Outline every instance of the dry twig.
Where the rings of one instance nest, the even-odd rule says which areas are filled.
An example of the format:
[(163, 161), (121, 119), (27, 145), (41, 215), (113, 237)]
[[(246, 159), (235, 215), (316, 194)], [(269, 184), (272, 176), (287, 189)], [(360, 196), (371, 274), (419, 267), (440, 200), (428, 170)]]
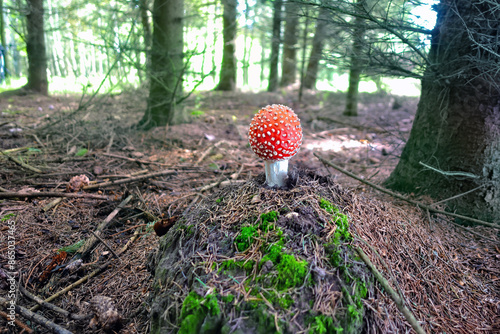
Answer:
[(80, 315), (72, 313), (61, 308), (55, 305), (45, 301), (37, 296), (28, 291), (28, 290), (21, 285), (19, 285), (19, 291), (28, 298), (34, 301), (41, 306), (48, 309), (58, 313), (69, 319), (78, 320), (82, 320), (90, 318), (92, 316), (86, 315)]
[[(30, 310), (24, 307), (19, 305), (15, 305), (16, 311), (24, 317), (29, 320), (39, 324), (57, 334), (72, 334), (72, 332), (53, 322), (38, 314), (37, 314)], [(6, 306), (9, 302), (9, 301), (1, 297), (0, 298), (0, 304)]]
[(32, 192), (28, 193), (18, 192), (0, 192), (0, 199), (19, 198), (28, 198), (51, 197), (55, 197), (78, 198), (86, 198), (102, 200), (110, 200), (107, 196), (98, 195), (94, 194), (78, 193), (74, 193), (52, 192)]
[(500, 229), (500, 225), (469, 217), (457, 214), (450, 212), (443, 211), (413, 200), (406, 198), (406, 197), (388, 190), (375, 184), (368, 181), (364, 180), (352, 173), (328, 161), (316, 153), (313, 154), (323, 163), (343, 173), (348, 176), (357, 180), (377, 190), (390, 195), (394, 197), (415, 205), (425, 210), (429, 210), (429, 211), (469, 221), (481, 225), (491, 227), (496, 229)]
[(129, 183), (142, 180), (159, 176), (172, 175), (177, 174), (177, 172), (173, 170), (166, 170), (158, 172), (152, 173), (151, 173), (144, 175), (132, 177), (114, 181), (111, 181), (94, 184), (83, 187), (84, 190), (94, 189), (115, 185)]
[[(128, 203), (133, 197), (133, 195), (129, 195), (126, 199), (121, 202), (108, 216), (105, 220), (98, 225), (95, 231), (97, 233), (102, 231), (108, 227), (110, 223), (123, 207), (125, 207)], [(85, 257), (95, 246), (99, 240), (95, 235), (90, 237), (86, 241), (76, 253), (73, 258), (74, 260)]]
[(3, 151), (0, 151), (0, 152), (10, 160), (17, 164), (23, 168), (39, 174), (41, 174), (44, 172), (39, 169), (35, 167), (29, 165), (16, 158), (13, 157)]
[(404, 302), (396, 292), (389, 284), (388, 282), (376, 268), (371, 262), (367, 255), (363, 251), (361, 248), (357, 247), (356, 250), (361, 258), (366, 264), (375, 277), (383, 287), (389, 294), (395, 303), (398, 308), (403, 314), (414, 330), (419, 334), (424, 334), (426, 333), (420, 325), (417, 320), (408, 308), (404, 304)]
[[(18, 327), (22, 328), (22, 332), (21, 333), (25, 332), (29, 334), (33, 333), (33, 330), (30, 328), (25, 324), (18, 319), (16, 318), (14, 321), (14, 322)], [(8, 321), (10, 320), (9, 315), (6, 313), (2, 311), (0, 311), (0, 315)]]

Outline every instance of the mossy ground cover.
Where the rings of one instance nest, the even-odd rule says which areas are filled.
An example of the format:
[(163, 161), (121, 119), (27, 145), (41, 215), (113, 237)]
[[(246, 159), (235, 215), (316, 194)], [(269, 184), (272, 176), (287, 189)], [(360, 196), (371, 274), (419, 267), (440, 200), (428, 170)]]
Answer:
[(254, 180), (237, 187), (226, 188), (208, 198), (195, 210), (185, 215), (178, 223), (182, 228), (172, 230), (161, 240), (160, 255), (156, 258), (155, 296), (152, 312), (152, 332), (211, 333), (295, 333), (300, 331), (308, 333), (357, 333), (363, 329), (365, 312), (362, 301), (371, 287), (366, 268), (362, 266), (349, 247), (352, 237), (349, 231), (349, 216), (342, 211), (350, 199), (349, 194), (329, 180), (304, 173), (295, 185), (287, 190), (269, 189), (262, 185), (263, 179)]

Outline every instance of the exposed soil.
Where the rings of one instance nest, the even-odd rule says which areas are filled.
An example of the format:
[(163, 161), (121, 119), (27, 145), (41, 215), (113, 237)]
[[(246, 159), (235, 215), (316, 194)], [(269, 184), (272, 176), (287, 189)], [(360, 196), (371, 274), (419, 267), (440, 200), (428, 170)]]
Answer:
[[(211, 92), (193, 95), (184, 106), (191, 123), (159, 128), (146, 132), (137, 131), (134, 127), (142, 116), (146, 98), (145, 92), (136, 91), (113, 96), (98, 97), (85, 108), (77, 111), (80, 98), (76, 96), (43, 97), (34, 95), (0, 98), (0, 157), (0, 192), (66, 191), (67, 185), (74, 176), (87, 175), (91, 185), (108, 181), (119, 181), (124, 183), (83, 189), (77, 184), (75, 193), (90, 197), (64, 198), (54, 203), (54, 197), (0, 199), (0, 297), (8, 299), (10, 266), (7, 240), (10, 234), (15, 236), (15, 278), (29, 293), (18, 292), (16, 304), (29, 309), (37, 304), (26, 296), (30, 293), (45, 299), (98, 269), (97, 274), (50, 301), (73, 315), (90, 315), (83, 319), (41, 307), (37, 313), (75, 333), (104, 333), (106, 325), (90, 321), (96, 308), (96, 296), (110, 297), (121, 325), (108, 330), (123, 333), (149, 333), (154, 284), (150, 266), (160, 243), (153, 226), (157, 222), (170, 229), (163, 243), (198, 213), (211, 207), (223, 193), (230, 199), (249, 187), (257, 191), (264, 164), (250, 150), (246, 136), (251, 117), (259, 108), (271, 103), (282, 103), (291, 106), (301, 119), (304, 131), (303, 148), (289, 164), (318, 178), (328, 176), (327, 188), (342, 189), (344, 201), (335, 202), (350, 218), (350, 230), (354, 237), (352, 247), (361, 247), (394, 288), (402, 293), (407, 305), (427, 332), (470, 333), (493, 333), (500, 330), (500, 260), (499, 238), (494, 229), (483, 227), (458, 227), (448, 217), (429, 214), (374, 190), (342, 174), (327, 169), (313, 155), (313, 149), (330, 161), (378, 185), (389, 175), (409, 134), (418, 99), (376, 95), (361, 95), (360, 114), (356, 119), (343, 116), (344, 96), (336, 93), (308, 92), (301, 103), (296, 102), (296, 92), (248, 94)], [(411, 327), (389, 298), (376, 283), (362, 304), (367, 313), (363, 327), (366, 332), (407, 332)], [(72, 269), (66, 266), (75, 261), (75, 249), (66, 249), (67, 256), (57, 255), (60, 249), (92, 237), (95, 230), (130, 194), (134, 196), (116, 215), (99, 235), (102, 241), (84, 257), (80, 267)], [(312, 211), (296, 208), (303, 221), (278, 223), (291, 235), (323, 235), (317, 224), (321, 213), (311, 203)], [(42, 333), (49, 331), (37, 323), (19, 314), (14, 328), (0, 312), (0, 327), (16, 334), (24, 327)], [(180, 281), (174, 304), (178, 306), (194, 285)], [(297, 187), (306, 194), (323, 188), (311, 185), (313, 178)], [(208, 265), (199, 278), (207, 285), (212, 268)], [(226, 256), (236, 256), (234, 245), (227, 244)], [(231, 218), (236, 221), (247, 208), (240, 207)], [(302, 321), (297, 328), (307, 331), (307, 323)], [(165, 170), (171, 171), (159, 176), (147, 175)], [(432, 203), (430, 198), (418, 198), (421, 202)], [(264, 208), (257, 206), (252, 214)], [(180, 324), (172, 323), (172, 331)], [(189, 255), (192, 249), (182, 250)]]

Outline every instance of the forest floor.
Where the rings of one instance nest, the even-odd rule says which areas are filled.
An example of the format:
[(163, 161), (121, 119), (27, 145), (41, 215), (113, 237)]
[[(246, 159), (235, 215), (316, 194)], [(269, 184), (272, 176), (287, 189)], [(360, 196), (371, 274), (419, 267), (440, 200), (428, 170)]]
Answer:
[[(228, 184), (240, 184), (262, 173), (265, 165), (251, 151), (246, 136), (251, 118), (262, 106), (278, 103), (290, 106), (301, 118), (304, 134), (303, 147), (289, 165), (329, 177), (363, 201), (373, 200), (390, 208), (385, 213), (387, 221), (397, 221), (404, 217), (415, 227), (407, 231), (386, 225), (380, 227), (387, 239), (369, 240), (379, 256), (371, 259), (387, 279), (403, 293), (410, 308), (428, 332), (469, 333), (491, 333), (500, 330), (500, 239), (495, 229), (479, 226), (458, 226), (447, 216), (435, 215), (375, 190), (344, 174), (328, 168), (314, 156), (314, 152), (363, 179), (379, 185), (389, 176), (409, 135), (419, 99), (377, 94), (360, 94), (359, 117), (343, 117), (344, 94), (308, 91), (300, 104), (295, 91), (284, 90), (278, 93), (232, 93), (210, 92), (193, 94), (184, 105), (189, 123), (140, 131), (135, 128), (146, 106), (146, 91), (139, 91), (97, 97), (89, 103), (77, 96), (56, 96), (46, 97), (35, 95), (0, 97), (0, 298), (10, 300), (11, 281), (7, 280), (12, 271), (20, 288), (15, 304), (35, 311), (46, 319), (75, 333), (104, 333), (106, 327), (96, 319), (90, 320), (99, 307), (115, 309), (121, 328), (113, 330), (120, 333), (149, 333), (149, 304), (153, 276), (148, 265), (160, 242), (153, 224), (168, 226), (213, 191)], [(377, 298), (363, 302), (379, 317), (378, 326), (395, 333), (409, 328), (389, 297), (379, 294)], [(8, 326), (8, 310), (3, 307), (0, 316), (0, 332), (48, 332), (39, 320), (17, 314), (15, 327)], [(33, 294), (68, 312), (36, 306)], [(78, 250), (84, 241), (95, 240), (87, 251)], [(430, 206), (433, 199), (420, 197), (415, 199)], [(10, 252), (8, 240), (15, 240), (15, 252)], [(16, 260), (9, 263), (11, 253)], [(43, 192), (62, 192), (50, 195)]]

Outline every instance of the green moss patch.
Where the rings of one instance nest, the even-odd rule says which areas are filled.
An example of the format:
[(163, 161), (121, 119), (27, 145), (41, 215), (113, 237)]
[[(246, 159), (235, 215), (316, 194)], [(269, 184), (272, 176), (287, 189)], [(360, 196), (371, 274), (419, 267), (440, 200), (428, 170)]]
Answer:
[[(318, 185), (318, 178), (301, 177), (299, 186), (291, 190), (266, 189), (253, 181), (220, 191), (206, 198), (183, 218), (185, 226), (193, 226), (190, 234), (186, 227), (173, 230), (162, 242), (161, 254), (165, 270), (157, 270), (164, 278), (156, 278), (154, 288), (165, 303), (152, 305), (152, 333), (170, 332), (193, 333), (297, 333), (355, 333), (361, 329), (364, 321), (363, 299), (367, 296), (368, 282), (362, 274), (363, 270), (349, 245), (353, 239), (349, 231), (349, 216), (342, 208), (351, 205), (340, 199), (349, 197), (333, 184)], [(170, 305), (178, 305), (178, 295), (187, 295), (180, 309), (173, 306), (165, 313)], [(208, 292), (207, 297), (196, 293), (200, 289)]]
[(212, 294), (203, 297), (192, 291), (185, 299), (182, 305), (181, 312), (179, 334), (188, 334), (199, 333), (204, 322), (207, 316), (218, 316), (220, 312), (216, 295)]

